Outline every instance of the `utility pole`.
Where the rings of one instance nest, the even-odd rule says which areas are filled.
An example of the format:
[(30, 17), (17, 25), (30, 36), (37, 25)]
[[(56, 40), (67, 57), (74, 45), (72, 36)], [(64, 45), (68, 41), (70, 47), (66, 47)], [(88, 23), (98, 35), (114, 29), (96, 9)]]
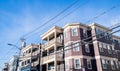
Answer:
[(62, 40), (63, 52), (63, 58), (64, 70), (65, 71), (65, 54), (64, 43), (64, 34), (62, 32)]
[(20, 58), (21, 53), (22, 49), (22, 48), (26, 46), (26, 43), (24, 41), (26, 40), (23, 38), (19, 39), (21, 40), (22, 44), (20, 48), (18, 57), (16, 66), (16, 70), (15, 71), (19, 70), (18, 69)]
[(42, 71), (41, 60), (41, 42), (39, 45), (39, 52), (38, 57), (39, 65), (38, 63), (39, 68), (38, 66), (38, 71)]

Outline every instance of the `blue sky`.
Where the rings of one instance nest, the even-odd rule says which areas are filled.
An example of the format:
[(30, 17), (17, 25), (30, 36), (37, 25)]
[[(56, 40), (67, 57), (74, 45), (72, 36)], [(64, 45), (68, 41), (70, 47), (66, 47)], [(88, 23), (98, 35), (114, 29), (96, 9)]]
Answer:
[[(9, 43), (16, 44), (20, 37), (31, 31), (44, 23), (66, 8), (67, 7), (74, 2), (76, 1), (74, 0), (0, 0), (0, 39), (0, 70), (1, 68), (1, 67), (4, 62), (8, 62), (11, 56), (17, 54), (18, 50), (15, 48), (7, 45), (7, 43)], [(46, 25), (40, 28), (41, 29), (37, 31), (33, 34), (27, 37), (30, 37), (26, 39), (27, 44), (32, 43), (37, 43), (41, 42), (40, 37), (40, 35), (46, 31), (54, 25), (63, 26), (68, 23), (75, 22), (80, 22), (84, 23), (88, 20), (101, 13), (107, 10), (113, 6), (119, 4), (119, 7), (116, 8), (104, 15), (86, 24), (91, 24), (89, 23), (95, 22), (105, 26), (108, 27), (119, 22), (120, 18), (120, 0), (80, 0), (80, 1), (67, 11)], [(65, 15), (72, 11), (75, 10), (74, 12), (66, 17), (60, 21), (56, 23), (55, 22), (60, 19)], [(20, 40), (17, 45), (18, 46), (20, 46)], [(120, 33), (117, 34), (119, 37)], [(78, 8), (77, 10), (74, 8)]]

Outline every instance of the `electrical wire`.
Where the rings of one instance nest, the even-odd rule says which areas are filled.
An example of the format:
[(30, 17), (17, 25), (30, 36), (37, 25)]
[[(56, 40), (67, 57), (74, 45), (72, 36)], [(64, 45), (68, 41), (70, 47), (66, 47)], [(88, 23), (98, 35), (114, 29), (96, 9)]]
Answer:
[(111, 8), (105, 11), (94, 17), (86, 21), (85, 23), (89, 23), (91, 21), (104, 15), (114, 9), (118, 7), (119, 7), (119, 5), (120, 3), (116, 5), (111, 7)]
[[(91, 38), (102, 34), (104, 33), (100, 33), (95, 35), (94, 35), (84, 39), (74, 43), (75, 44), (85, 42), (83, 41), (88, 40), (88, 38), (91, 39)], [(92, 44), (92, 42), (101, 38), (105, 37), (105, 36), (101, 36), (103, 37), (100, 37), (94, 40), (89, 41), (80, 45), (81, 46), (87, 44)], [(110, 31), (112, 29), (112, 30), (117, 28), (120, 27), (120, 25), (118, 25), (112, 28), (110, 30), (104, 31), (106, 32)], [(115, 33), (120, 31), (120, 30), (116, 30), (118, 31), (115, 31), (109, 34), (111, 35)], [(73, 45), (74, 44), (70, 44), (70, 45), (63, 47), (66, 48)], [(107, 36), (109, 35), (105, 35)], [(57, 51), (56, 49), (55, 51)], [(54, 53), (53, 52), (53, 54), (54, 54)]]
[(34, 32), (42, 27), (50, 22), (55, 19), (66, 11), (72, 7), (81, 0), (77, 0), (74, 2), (62, 11), (56, 15), (46, 22), (33, 30), (30, 32), (22, 36), (24, 37)]
[[(100, 17), (114, 9), (120, 6), (119, 5), (118, 3), (117, 5), (113, 6), (107, 10), (92, 18), (86, 21), (85, 23), (89, 23), (91, 21)], [(56, 21), (55, 22), (54, 24), (60, 21), (72, 13), (75, 12), (74, 9), (73, 11), (64, 16), (60, 19)], [(37, 32), (38, 33), (42, 31), (44, 31), (44, 29)], [(78, 8), (75, 8), (75, 10), (78, 10), (79, 6)], [(29, 38), (33, 35), (30, 36), (26, 38)], [(40, 36), (42, 34), (41, 32)], [(87, 3), (87, 2), (86, 1), (86, 3)], [(52, 23), (52, 25), (53, 25), (53, 24)]]
[[(86, 43), (81, 44), (78, 46), (82, 46), (86, 44), (94, 44), (92, 42), (105, 37), (105, 36), (101, 36), (103, 37), (100, 37), (91, 41), (90, 41)], [(51, 55), (46, 55), (48, 56), (53, 55), (58, 53), (62, 53), (63, 51), (62, 49), (61, 51), (54, 53), (49, 54)], [(68, 45), (69, 46), (62, 47), (65, 48), (71, 46), (75, 44), (79, 43), (81, 42), (76, 42), (76, 43)], [(110, 34), (110, 35), (114, 34), (118, 32), (120, 32), (120, 30), (116, 30), (118, 31), (115, 31), (111, 33)], [(23, 56), (19, 58), (24, 58), (35, 57), (33, 56), (27, 56), (23, 57)], [(72, 47), (68, 49), (63, 50), (65, 51), (67, 51), (74, 48)], [(109, 35), (105, 35), (107, 36)], [(55, 51), (57, 51), (56, 49)]]
[[(52, 27), (50, 26), (57, 24), (55, 23), (59, 22), (68, 16), (74, 13), (75, 12), (77, 12), (75, 11), (80, 9), (80, 8), (90, 2), (89, 1), (89, 0), (86, 1), (86, 2), (81, 5), (77, 7), (73, 10), (67, 14), (65, 15), (61, 18), (54, 22), (54, 24), (52, 24), (49, 26), (47, 27)], [(27, 39), (36, 34), (40, 32), (45, 30), (46, 27), (43, 27), (41, 30), (25, 38)], [(39, 34), (42, 35), (42, 34), (43, 33)]]

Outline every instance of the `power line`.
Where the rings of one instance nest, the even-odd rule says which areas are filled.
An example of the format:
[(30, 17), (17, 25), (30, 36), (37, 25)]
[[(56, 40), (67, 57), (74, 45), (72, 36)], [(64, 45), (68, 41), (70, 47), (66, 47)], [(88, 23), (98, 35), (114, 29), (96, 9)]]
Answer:
[[(58, 22), (62, 20), (68, 16), (72, 14), (77, 10), (78, 10), (83, 6), (85, 5), (90, 1), (88, 0), (86, 2), (81, 5), (77, 7), (73, 10), (67, 14), (65, 15), (61, 18), (54, 22), (54, 24), (52, 24), (49, 26), (47, 27), (49, 27), (56, 24)], [(45, 30), (46, 27), (43, 27), (43, 29), (35, 33), (36, 34), (40, 32)], [(25, 38), (28, 39), (29, 38), (33, 35), (35, 34), (33, 34)], [(41, 32), (40, 36), (42, 34)]]
[[(85, 44), (94, 44), (90, 42), (96, 41), (97, 40), (105, 37), (105, 36), (108, 36), (108, 35), (105, 35), (105, 36), (100, 37), (91, 41), (88, 41), (87, 43), (80, 44), (79, 46), (85, 45)], [(71, 44), (62, 48), (65, 48), (81, 42), (80, 41), (73, 44)], [(115, 31), (110, 34), (109, 35), (111, 35), (117, 33), (117, 32), (120, 32), (120, 30)], [(58, 53), (62, 53), (63, 51), (59, 51), (60, 52), (52, 53), (50, 55), (53, 55)], [(24, 56), (19, 58), (28, 58), (33, 56)], [(65, 49), (64, 51), (70, 50), (70, 49), (73, 49), (73, 47), (70, 48), (69, 49)], [(57, 51), (56, 49), (55, 51)], [(47, 56), (49, 56), (48, 54)], [(43, 53), (42, 54), (43, 54)], [(34, 57), (34, 56), (33, 57)]]
[(22, 36), (24, 37), (34, 32), (39, 29), (53, 20), (57, 17), (59, 16), (72, 7), (79, 1), (81, 0), (77, 0), (74, 2), (62, 11), (53, 17), (49, 20), (43, 24), (41, 25), (37, 28), (28, 33)]
[[(111, 35), (120, 31), (120, 30), (116, 30), (118, 31), (115, 31), (111, 33), (108, 35), (103, 36), (93, 40), (87, 42), (80, 45), (81, 46), (87, 44), (93, 44), (90, 42), (92, 42), (99, 39), (104, 37), (107, 36)], [(94, 35), (84, 39), (74, 43), (75, 44), (79, 43), (82, 42), (80, 43), (84, 42), (84, 41), (96, 36), (103, 34), (105, 33), (100, 33), (95, 35)], [(120, 25), (118, 25), (114, 27), (109, 30), (108, 30), (104, 32), (108, 32), (109, 31), (117, 28), (120, 27)], [(74, 44), (71, 44), (67, 46), (62, 47), (65, 48), (66, 48), (73, 45)], [(56, 53), (51, 53), (54, 54)], [(67, 48), (66, 50), (68, 50)], [(57, 51), (56, 49), (55, 51)], [(71, 49), (72, 49), (72, 48), (71, 47)], [(63, 52), (63, 51), (62, 50), (62, 52)], [(48, 51), (48, 53), (49, 53), (49, 52)], [(58, 51), (58, 53), (59, 53), (59, 52)], [(28, 55), (28, 57), (29, 57), (29, 56)]]
[(114, 6), (113, 6), (109, 9), (105, 11), (94, 17), (86, 21), (85, 23), (87, 23), (95, 19), (100, 17), (105, 14), (118, 7), (119, 7), (119, 4), (118, 4)]
[[(90, 22), (91, 21), (100, 17), (105, 14), (118, 7), (119, 7), (119, 4), (118, 4), (114, 6), (113, 6), (107, 10), (92, 18), (85, 22), (86, 23)], [(79, 7), (74, 9), (76, 10), (74, 11), (74, 10), (61, 18), (62, 19), (57, 20), (54, 24), (58, 22), (66, 17), (72, 13), (76, 11)], [(37, 32), (37, 33), (41, 32), (41, 30)], [(29, 35), (28, 39), (30, 37)], [(52, 25), (53, 25), (53, 24), (52, 23)], [(43, 31), (43, 30), (42, 29), (42, 31)], [(32, 36), (32, 35), (31, 34), (31, 36)]]

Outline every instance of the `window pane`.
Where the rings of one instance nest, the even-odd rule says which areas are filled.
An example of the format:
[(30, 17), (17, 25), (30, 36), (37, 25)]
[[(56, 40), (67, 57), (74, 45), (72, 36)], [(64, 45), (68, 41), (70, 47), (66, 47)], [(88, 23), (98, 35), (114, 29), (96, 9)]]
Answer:
[(73, 28), (75, 29), (72, 29), (72, 36), (77, 36), (78, 35), (77, 28)]
[(79, 44), (77, 43), (73, 43), (73, 51), (79, 51)]

